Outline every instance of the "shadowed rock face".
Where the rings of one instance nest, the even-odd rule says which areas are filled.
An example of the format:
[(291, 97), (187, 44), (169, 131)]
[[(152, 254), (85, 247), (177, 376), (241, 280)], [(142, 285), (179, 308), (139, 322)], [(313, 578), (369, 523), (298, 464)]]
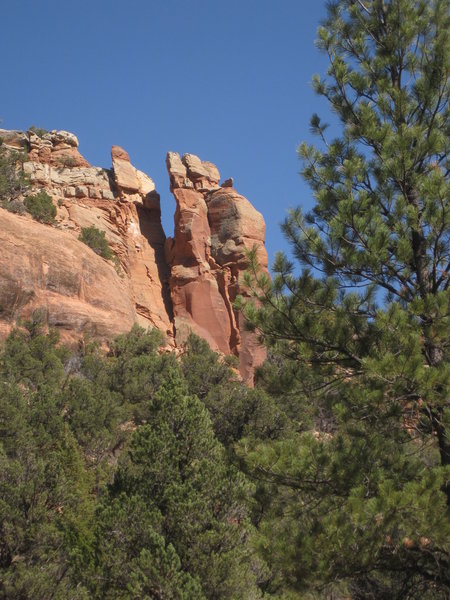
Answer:
[[(0, 260), (0, 336), (4, 337), (19, 318), (29, 318), (38, 308), (49, 326), (58, 328), (65, 341), (76, 341), (83, 332), (105, 340), (130, 329), (135, 322), (145, 327), (156, 327), (166, 334), (168, 345), (182, 345), (191, 331), (206, 339), (213, 350), (239, 356), (241, 374), (248, 383), (252, 382), (254, 368), (264, 360), (264, 352), (252, 334), (244, 331), (239, 315), (231, 307), (237, 294), (246, 294), (241, 278), (247, 266), (246, 251), (256, 246), (261, 266), (267, 268), (267, 256), (264, 246), (264, 219), (248, 201), (234, 190), (232, 179), (219, 186), (220, 176), (216, 166), (193, 155), (168, 154), (167, 163), (172, 191), (177, 202), (174, 238), (166, 239), (161, 224), (160, 200), (152, 179), (132, 165), (127, 152), (118, 146), (111, 148), (112, 170), (91, 167), (78, 151), (78, 139), (69, 132), (55, 131), (38, 135), (31, 131), (25, 132), (0, 130), (3, 146), (12, 150), (28, 150), (28, 160), (23, 166), (34, 192), (45, 189), (57, 206), (56, 225), (49, 226), (36, 223), (28, 215), (18, 216), (1, 209), (0, 241), (2, 245)], [(94, 226), (103, 232), (120, 265), (104, 260), (77, 239), (82, 228)]]

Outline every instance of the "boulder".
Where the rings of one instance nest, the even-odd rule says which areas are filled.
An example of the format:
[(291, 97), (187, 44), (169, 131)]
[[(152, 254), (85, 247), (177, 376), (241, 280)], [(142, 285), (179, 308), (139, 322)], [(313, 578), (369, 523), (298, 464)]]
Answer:
[[(246, 198), (237, 193), (234, 189), (228, 188), (214, 191), (210, 194), (208, 204), (208, 215), (211, 231), (211, 253), (217, 263), (223, 266), (229, 264), (244, 271), (248, 265), (247, 252), (255, 247), (257, 249), (258, 261), (263, 268), (267, 269), (268, 259), (264, 244), (265, 236), (265, 222), (263, 217)], [(236, 268), (232, 269), (236, 274)]]
[(113, 166), (114, 179), (118, 189), (122, 196), (122, 199), (129, 199), (127, 196), (137, 194), (143, 198), (155, 191), (155, 186), (153, 181), (149, 176), (135, 168), (131, 163), (127, 152), (119, 146), (112, 146), (111, 150), (111, 154)]
[(196, 155), (190, 154), (185, 154), (182, 158), (182, 162), (186, 167), (188, 177), (196, 189), (212, 189), (217, 188), (220, 177), (218, 169), (214, 164), (206, 161), (201, 161)]
[(78, 148), (79, 144), (78, 139), (76, 135), (70, 132), (62, 130), (53, 130), (43, 136), (43, 140), (49, 139), (52, 143), (53, 146), (60, 144), (64, 144), (70, 147)]
[(136, 169), (132, 166), (127, 152), (122, 148), (118, 146), (113, 146), (111, 150), (111, 155), (113, 166), (114, 178), (119, 191), (127, 193), (134, 193), (139, 191), (139, 182), (136, 173)]
[(172, 152), (168, 152), (166, 158), (166, 164), (169, 174), (171, 191), (172, 191), (178, 188), (186, 188), (193, 187), (192, 182), (187, 179), (187, 170), (186, 166), (182, 163), (181, 159), (178, 153)]
[(28, 138), (26, 134), (21, 131), (0, 129), (0, 139), (5, 147), (12, 150), (19, 151), (26, 150), (28, 147)]

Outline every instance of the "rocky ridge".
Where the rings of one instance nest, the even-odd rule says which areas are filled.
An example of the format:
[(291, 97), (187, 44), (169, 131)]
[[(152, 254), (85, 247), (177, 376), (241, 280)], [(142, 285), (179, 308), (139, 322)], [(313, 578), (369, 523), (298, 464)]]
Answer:
[[(33, 221), (29, 215), (14, 215), (2, 209), (0, 276), (0, 335), (4, 336), (19, 318), (28, 318), (39, 308), (49, 326), (56, 327), (65, 341), (76, 341), (84, 332), (103, 340), (130, 329), (134, 321), (145, 327), (158, 327), (166, 336), (168, 345), (180, 347), (191, 331), (206, 339), (213, 350), (239, 356), (239, 369), (244, 380), (251, 383), (254, 369), (264, 358), (264, 351), (257, 343), (254, 335), (244, 330), (241, 315), (234, 311), (232, 304), (238, 294), (245, 294), (243, 274), (247, 266), (246, 251), (256, 246), (261, 267), (267, 269), (267, 256), (264, 245), (265, 224), (262, 215), (234, 189), (232, 178), (220, 184), (220, 175), (216, 166), (191, 154), (168, 153), (166, 162), (170, 178), (170, 187), (177, 203), (174, 237), (166, 239), (161, 223), (160, 197), (151, 178), (131, 164), (128, 153), (118, 146), (111, 147), (112, 169), (92, 167), (80, 153), (76, 136), (66, 131), (52, 131), (38, 135), (33, 131), (24, 132), (0, 130), (0, 138), (7, 149), (28, 151), (23, 168), (30, 181), (32, 193), (44, 188), (57, 207), (56, 225), (51, 227)], [(106, 261), (77, 239), (82, 228), (93, 226), (103, 232), (120, 265)]]

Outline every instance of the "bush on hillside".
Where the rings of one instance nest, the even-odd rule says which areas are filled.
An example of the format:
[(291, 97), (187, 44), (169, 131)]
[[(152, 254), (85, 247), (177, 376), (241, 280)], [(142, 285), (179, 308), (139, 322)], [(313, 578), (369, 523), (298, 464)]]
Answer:
[(114, 256), (105, 237), (105, 232), (98, 229), (94, 226), (82, 228), (81, 233), (78, 239), (87, 245), (97, 254), (108, 260), (112, 260)]
[(8, 203), (19, 198), (29, 186), (28, 179), (24, 173), (23, 168), (23, 164), (26, 158), (26, 153), (11, 151), (2, 147), (3, 142), (0, 138), (0, 204), (6, 208)]
[(46, 134), (50, 132), (46, 129), (34, 126), (33, 124), (31, 127), (30, 125), (29, 131), (33, 132), (36, 135), (41, 138)]
[(47, 224), (52, 224), (57, 213), (56, 207), (53, 203), (52, 199), (44, 190), (36, 194), (28, 196), (24, 202), (26, 208), (35, 220)]
[(77, 160), (73, 156), (67, 155), (63, 155), (58, 158), (58, 166), (59, 166), (63, 168), (72, 168), (77, 166)]
[(24, 215), (27, 211), (27, 210), (23, 202), (19, 200), (12, 200), (12, 201), (4, 203), (3, 207), (10, 212), (17, 214)]

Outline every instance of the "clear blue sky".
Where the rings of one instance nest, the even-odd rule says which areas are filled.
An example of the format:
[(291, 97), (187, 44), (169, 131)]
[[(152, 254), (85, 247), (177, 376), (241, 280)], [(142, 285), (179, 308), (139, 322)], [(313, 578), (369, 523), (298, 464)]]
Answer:
[(172, 233), (174, 205), (165, 168), (166, 151), (190, 152), (217, 164), (223, 178), (234, 177), (236, 189), (247, 197), (264, 215), (267, 226), (266, 242), (271, 263), (277, 250), (286, 248), (279, 226), (290, 206), (311, 207), (312, 193), (298, 174), (300, 167), (295, 148), (302, 140), (309, 139), (309, 117), (316, 111), (327, 120), (330, 116), (327, 104), (313, 93), (309, 82), (314, 72), (325, 73), (328, 61), (314, 47), (317, 26), (325, 14), (325, 0), (79, 0), (72, 2), (61, 0), (18, 0), (1, 3), (0, 14), (2, 26), (0, 76), (2, 89), (0, 106), (1, 128), (26, 130), (31, 124), (48, 129), (64, 129), (74, 132), (79, 137), (81, 153), (94, 165), (110, 167), (110, 145), (121, 144), (129, 153), (133, 164), (153, 177), (160, 194), (164, 227), (168, 235)]

